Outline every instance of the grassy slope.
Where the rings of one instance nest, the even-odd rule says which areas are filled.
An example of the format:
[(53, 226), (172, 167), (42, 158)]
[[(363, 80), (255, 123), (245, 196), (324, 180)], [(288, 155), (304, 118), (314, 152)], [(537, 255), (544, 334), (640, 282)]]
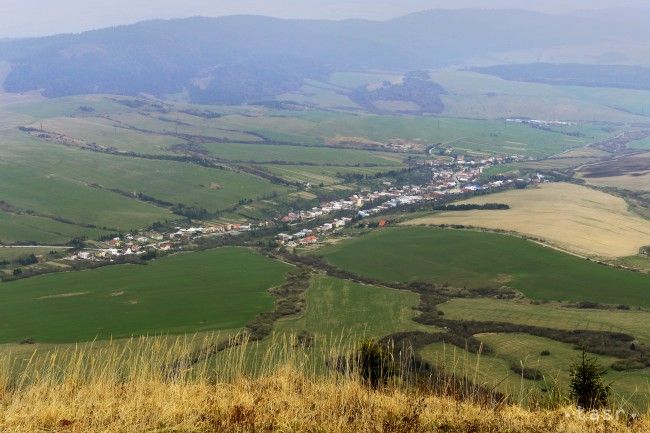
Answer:
[[(98, 154), (35, 141), (19, 135), (7, 134), (8, 143), (0, 148), (3, 159), (0, 172), (2, 199), (16, 207), (35, 210), (44, 214), (61, 216), (74, 221), (124, 229), (149, 225), (153, 221), (175, 218), (168, 211), (115, 194), (106, 189), (118, 189), (129, 193), (137, 191), (164, 201), (204, 207), (210, 210), (224, 209), (233, 205), (243, 198), (258, 198), (274, 191), (285, 192), (285, 188), (251, 176), (229, 171), (207, 168), (180, 162), (147, 160)], [(93, 184), (101, 185), (102, 189), (92, 188)]]
[(43, 245), (47, 245), (51, 244), (60, 245), (65, 243), (71, 239), (78, 236), (86, 236), (92, 239), (97, 238), (111, 233), (109, 231), (89, 228), (63, 223), (49, 219), (27, 215), (16, 215), (0, 211), (0, 242), (9, 244), (24, 243), (37, 243)]
[(502, 153), (507, 154), (518, 153), (534, 156), (550, 155), (591, 142), (608, 134), (601, 129), (586, 125), (577, 126), (570, 130), (584, 133), (585, 137), (573, 137), (554, 132), (545, 131), (518, 124), (506, 124), (502, 121), (423, 117), (359, 115), (351, 115), (340, 113), (312, 112), (287, 112), (287, 116), (279, 116), (268, 113), (253, 117), (237, 115), (226, 116), (210, 122), (221, 127), (259, 132), (272, 139), (314, 145), (322, 144), (328, 140), (339, 136), (348, 137), (357, 137), (373, 141), (386, 142), (395, 139), (420, 140), (422, 148), (431, 143), (439, 143), (462, 150)]
[(304, 330), (322, 336), (353, 334), (380, 337), (402, 330), (409, 330), (422, 328), (411, 320), (416, 314), (415, 308), (420, 299), (415, 293), (354, 283), (325, 276), (318, 275), (313, 278), (306, 295), (307, 309), (302, 317), (280, 321), (276, 329), (280, 332), (297, 332)]
[(621, 121), (644, 121), (642, 115), (650, 114), (647, 102), (650, 92), (634, 90), (567, 86), (556, 86), (544, 84), (509, 81), (492, 76), (464, 71), (442, 70), (433, 73), (432, 78), (448, 90), (449, 96), (444, 97), (447, 115), (480, 118), (527, 117), (548, 120), (567, 120), (590, 121), (598, 120)]
[(552, 132), (543, 131), (519, 124), (506, 124), (501, 121), (422, 117), (356, 116), (345, 116), (321, 122), (315, 131), (317, 135), (328, 137), (342, 136), (363, 137), (379, 141), (386, 141), (397, 138), (409, 140), (421, 140), (425, 143), (441, 143), (446, 146), (461, 150), (505, 154), (521, 154), (535, 156), (550, 155), (592, 141), (593, 137), (571, 137)]
[(10, 261), (15, 260), (19, 258), (33, 254), (37, 256), (45, 255), (52, 251), (64, 251), (63, 249), (34, 247), (28, 248), (20, 248), (2, 247), (0, 250), (0, 260), (6, 260)]
[(0, 285), (3, 301), (0, 307), (0, 342), (10, 342), (33, 336), (37, 341), (66, 342), (89, 340), (94, 338), (123, 337), (134, 334), (195, 332), (201, 330), (238, 328), (254, 318), (256, 314), (272, 308), (273, 302), (266, 289), (280, 283), (283, 275), (288, 269), (286, 265), (270, 260), (245, 249), (226, 248), (197, 253), (185, 253), (154, 261), (145, 266), (128, 265), (108, 267), (90, 271), (47, 275)]
[[(581, 356), (581, 350), (570, 345), (545, 338), (521, 334), (478, 334), (478, 338), (494, 351), (491, 355), (477, 355), (453, 346), (436, 343), (422, 349), (421, 354), (425, 359), (450, 372), (470, 378), (474, 381), (512, 396), (514, 400), (523, 403), (529, 403), (534, 398), (539, 398), (540, 392), (557, 386), (562, 394), (566, 394), (570, 367)], [(608, 369), (604, 380), (612, 384), (612, 400), (629, 402), (640, 407), (648, 407), (648, 397), (645, 391), (645, 384), (648, 379), (648, 370), (619, 372)], [(524, 379), (519, 374), (512, 371), (511, 364), (539, 370), (544, 376), (544, 380), (536, 381)], [(602, 367), (607, 368), (618, 359), (606, 356), (590, 355), (598, 361)], [(541, 356), (541, 351), (549, 351), (551, 355)]]
[(466, 285), (476, 287), (507, 285), (521, 291), (530, 298), (541, 299), (580, 301), (587, 300), (608, 303), (623, 303), (645, 306), (650, 305), (647, 290), (650, 284), (650, 276), (608, 268), (513, 237), (479, 232), (434, 229), (417, 227), (382, 230), (329, 247), (323, 251), (326, 258), (333, 264), (360, 274), (390, 281), (406, 281), (418, 279), (461, 286)]
[[(215, 381), (198, 369), (197, 377), (189, 373), (171, 382), (158, 359), (166, 359), (166, 350), (161, 353), (134, 348), (128, 353), (143, 369), (123, 367), (115, 358), (121, 358), (115, 349), (106, 352), (93, 363), (95, 370), (86, 375), (78, 373), (78, 366), (85, 366), (88, 359), (80, 355), (62, 371), (32, 368), (27, 373), (38, 380), (22, 384), (11, 392), (0, 394), (0, 430), (13, 432), (58, 431), (65, 430), (88, 433), (163, 431), (207, 433), (229, 431), (307, 432), (322, 431), (341, 433), (375, 431), (423, 433), (437, 431), (452, 433), (482, 432), (499, 433), (575, 433), (588, 431), (596, 433), (639, 433), (648, 431), (650, 423), (645, 415), (629, 426), (623, 416), (611, 421), (587, 421), (574, 408), (558, 406), (551, 409), (531, 411), (512, 404), (479, 404), (449, 396), (436, 395), (425, 388), (416, 390), (399, 387), (375, 390), (369, 388), (353, 376), (333, 374), (321, 379), (303, 371), (293, 362), (287, 362), (259, 377), (251, 377), (240, 372), (227, 379)], [(238, 367), (236, 358), (231, 364), (210, 366), (221, 371)], [(0, 380), (8, 384), (12, 379), (2, 374)]]

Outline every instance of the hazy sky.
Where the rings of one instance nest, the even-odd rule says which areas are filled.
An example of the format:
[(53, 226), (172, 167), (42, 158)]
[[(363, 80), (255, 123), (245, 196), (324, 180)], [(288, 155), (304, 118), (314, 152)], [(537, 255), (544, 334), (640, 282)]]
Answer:
[(513, 7), (550, 12), (563, 12), (575, 10), (614, 7), (647, 7), (647, 0), (0, 0), (0, 37), (19, 37), (43, 35), (67, 32), (75, 32), (156, 18), (172, 18), (198, 15), (215, 16), (238, 14), (257, 14), (281, 17), (338, 19), (351, 18), (386, 19), (416, 11), (434, 8), (454, 8), (471, 7), (494, 8)]

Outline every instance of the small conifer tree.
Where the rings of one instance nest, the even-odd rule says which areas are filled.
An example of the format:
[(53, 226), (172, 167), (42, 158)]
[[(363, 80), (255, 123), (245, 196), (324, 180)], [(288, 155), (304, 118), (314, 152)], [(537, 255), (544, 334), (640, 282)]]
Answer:
[(570, 372), (570, 398), (580, 407), (589, 410), (601, 408), (607, 405), (610, 392), (610, 386), (604, 384), (602, 377), (606, 370), (600, 366), (596, 360), (587, 356), (583, 349), (581, 359), (572, 366)]

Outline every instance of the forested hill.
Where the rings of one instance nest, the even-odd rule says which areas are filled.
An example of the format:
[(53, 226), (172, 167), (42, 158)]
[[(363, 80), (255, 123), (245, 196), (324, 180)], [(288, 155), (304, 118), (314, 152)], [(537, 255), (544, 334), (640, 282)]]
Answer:
[(556, 64), (540, 63), (533, 64), (502, 65), (478, 68), (473, 68), (473, 71), (496, 76), (507, 80), (540, 83), (556, 85), (569, 85), (578, 86), (624, 88), (650, 90), (650, 68), (641, 66), (619, 65)]
[[(47, 97), (91, 93), (137, 94), (141, 92), (160, 95), (187, 91), (194, 102), (213, 103), (238, 103), (264, 100), (300, 86), (305, 78), (319, 78), (334, 70), (386, 69), (405, 71), (443, 66), (474, 56), (512, 50), (560, 46), (570, 39), (572, 44), (595, 43), (619, 30), (598, 24), (602, 18), (551, 15), (515, 10), (488, 11), (476, 10), (432, 10), (382, 22), (358, 20), (335, 21), (287, 20), (253, 16), (236, 16), (217, 18), (193, 18), (167, 21), (159, 20), (77, 34), (0, 42), (0, 60), (8, 61), (14, 66), (4, 85), (6, 91), (17, 92), (42, 89)], [(624, 33), (618, 32), (617, 37), (626, 37)]]

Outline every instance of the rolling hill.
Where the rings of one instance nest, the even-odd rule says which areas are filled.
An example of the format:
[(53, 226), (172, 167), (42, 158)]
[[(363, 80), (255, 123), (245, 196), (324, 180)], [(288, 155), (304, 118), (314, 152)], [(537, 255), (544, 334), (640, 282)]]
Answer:
[(452, 11), (435, 10), (412, 14), (384, 22), (361, 20), (330, 21), (322, 20), (287, 20), (255, 16), (240, 16), (159, 20), (81, 33), (40, 38), (13, 40), (0, 43), (0, 59), (13, 64), (4, 86), (8, 92), (21, 92), (42, 89), (47, 97), (94, 93), (133, 94), (144, 93), (161, 95), (185, 92), (193, 102), (233, 104), (266, 100), (300, 87), (306, 78), (319, 78), (332, 71), (381, 69), (404, 71), (438, 67), (465, 61), (473, 57), (520, 50), (541, 49), (562, 46), (570, 39), (573, 44), (598, 44), (613, 36), (630, 41), (648, 33), (641, 25), (624, 26), (615, 20), (609, 25), (602, 16), (552, 15), (516, 10), (489, 11), (469, 9)]

